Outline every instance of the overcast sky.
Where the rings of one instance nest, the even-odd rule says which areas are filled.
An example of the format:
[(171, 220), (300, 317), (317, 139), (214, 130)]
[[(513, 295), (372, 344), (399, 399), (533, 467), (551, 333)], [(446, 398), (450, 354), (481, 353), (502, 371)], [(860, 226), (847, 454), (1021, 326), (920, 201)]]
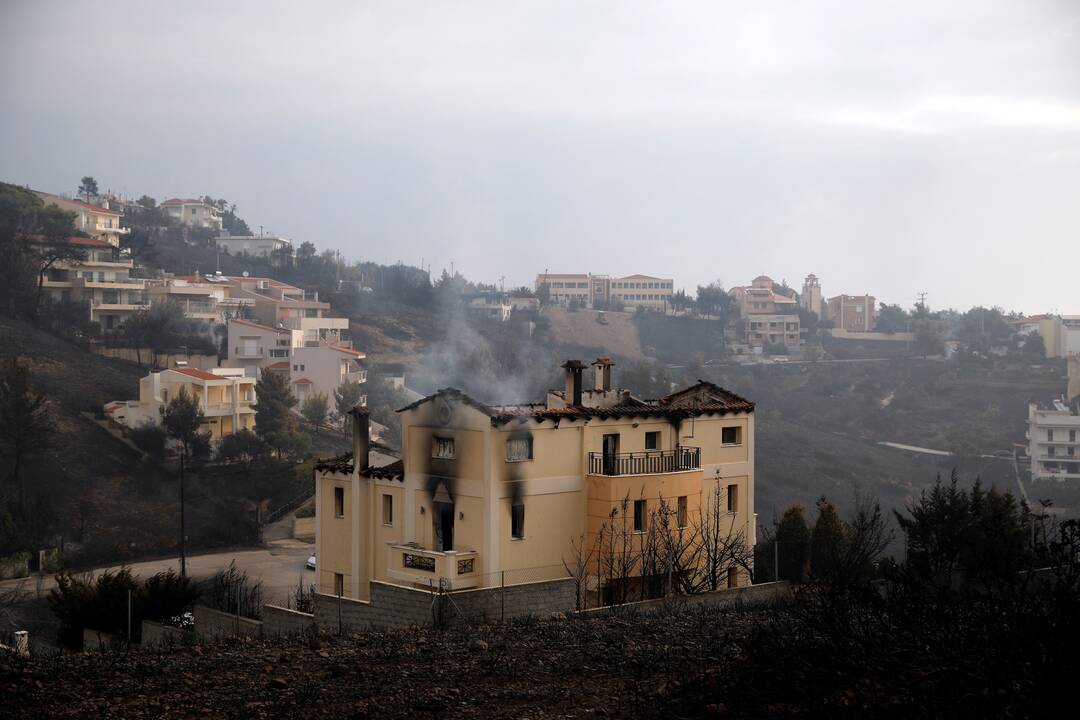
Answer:
[(457, 268), (473, 279), (529, 285), (537, 272), (643, 273), (674, 277), (678, 288), (718, 279), (730, 287), (764, 273), (798, 287), (808, 272), (819, 275), (825, 295), (866, 292), (909, 307), (924, 290), (932, 307), (995, 304), (1027, 312), (1080, 312), (1080, 2), (1073, 0), (736, 3), (535, 2), (239, 3), (54, 2), (0, 0), (0, 179), (54, 192), (74, 192), (81, 175), (93, 174), (101, 186), (132, 195), (226, 197), (250, 224), (359, 259)]

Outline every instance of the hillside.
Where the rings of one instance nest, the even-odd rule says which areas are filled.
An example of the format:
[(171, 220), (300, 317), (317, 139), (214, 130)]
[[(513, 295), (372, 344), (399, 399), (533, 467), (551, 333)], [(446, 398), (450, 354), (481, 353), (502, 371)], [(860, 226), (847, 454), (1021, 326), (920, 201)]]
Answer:
[[(14, 354), (29, 361), (35, 387), (46, 394), (56, 427), (45, 451), (28, 458), (25, 471), (26, 486), (44, 502), (42, 522), (51, 521), (56, 542), (64, 545), (67, 562), (79, 565), (174, 553), (179, 537), (178, 479), (174, 471), (149, 460), (105, 431), (91, 416), (108, 400), (138, 398), (138, 379), (148, 371), (132, 363), (101, 357), (35, 326), (3, 318), (0, 330), (9, 340), (0, 351), (0, 357)], [(246, 543), (256, 540), (253, 499), (287, 494), (294, 481), (293, 474), (270, 473), (257, 479), (228, 470), (188, 474), (186, 492), (189, 549)]]
[(643, 348), (633, 313), (601, 312), (590, 310), (581, 310), (573, 312), (557, 307), (546, 307), (541, 314), (550, 321), (548, 337), (560, 347), (578, 350), (582, 356), (608, 355), (631, 359), (643, 358)]
[[(899, 507), (932, 483), (937, 472), (947, 477), (955, 466), (968, 482), (980, 476), (984, 483), (1018, 492), (1010, 460), (985, 455), (1007, 455), (1024, 438), (1028, 401), (1051, 397), (1065, 387), (1061, 370), (1055, 365), (1006, 369), (962, 368), (950, 363), (906, 359), (875, 362), (772, 365), (748, 367), (726, 366), (709, 374), (711, 379), (757, 401), (757, 507), (760, 524), (766, 524), (791, 501), (810, 505), (823, 493), (843, 506), (850, 506), (855, 490), (879, 497), (886, 508)], [(881, 445), (884, 441), (955, 453), (949, 457), (905, 451)]]

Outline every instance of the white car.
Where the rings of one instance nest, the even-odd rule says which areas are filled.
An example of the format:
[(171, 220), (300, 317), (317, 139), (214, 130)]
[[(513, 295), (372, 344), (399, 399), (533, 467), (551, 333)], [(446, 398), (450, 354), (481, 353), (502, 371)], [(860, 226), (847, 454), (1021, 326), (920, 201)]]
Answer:
[(313, 552), (308, 558), (306, 562), (306, 566), (308, 569), (315, 570), (316, 568), (316, 556)]

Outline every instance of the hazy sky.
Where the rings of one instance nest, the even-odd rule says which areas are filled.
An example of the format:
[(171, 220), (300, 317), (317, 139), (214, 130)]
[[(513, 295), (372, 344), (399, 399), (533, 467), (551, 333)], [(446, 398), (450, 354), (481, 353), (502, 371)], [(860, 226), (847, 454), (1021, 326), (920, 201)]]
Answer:
[(809, 271), (819, 275), (826, 295), (867, 292), (908, 306), (924, 290), (932, 307), (995, 304), (1028, 312), (1080, 312), (1080, 2), (1073, 0), (737, 3), (443, 2), (239, 3), (53, 2), (0, 0), (0, 179), (56, 192), (73, 192), (82, 174), (94, 174), (102, 188), (158, 198), (207, 194), (230, 199), (249, 223), (359, 259), (429, 263), (436, 273), (452, 262), (470, 278), (521, 284), (543, 271), (665, 275), (687, 288), (718, 278), (728, 287), (764, 273), (798, 286)]

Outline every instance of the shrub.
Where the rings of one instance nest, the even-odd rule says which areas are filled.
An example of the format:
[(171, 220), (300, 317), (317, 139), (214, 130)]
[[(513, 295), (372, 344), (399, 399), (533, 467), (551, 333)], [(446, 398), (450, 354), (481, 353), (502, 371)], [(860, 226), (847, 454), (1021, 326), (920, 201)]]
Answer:
[(314, 504), (310, 505), (306, 505), (300, 508), (294, 513), (294, 517), (299, 518), (307, 518), (314, 517), (316, 513)]
[(160, 459), (164, 456), (167, 436), (165, 430), (160, 424), (147, 421), (131, 431), (130, 436), (132, 441), (138, 448), (152, 457)]

